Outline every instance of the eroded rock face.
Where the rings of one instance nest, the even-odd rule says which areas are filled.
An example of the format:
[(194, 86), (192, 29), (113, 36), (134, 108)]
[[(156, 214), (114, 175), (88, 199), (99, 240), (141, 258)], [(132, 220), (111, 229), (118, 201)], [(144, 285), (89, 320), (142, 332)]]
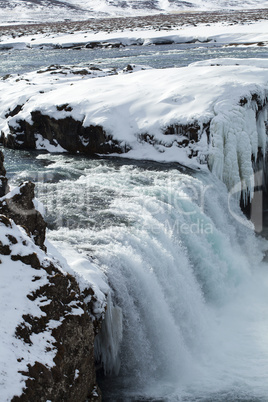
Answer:
[(35, 244), (44, 249), (45, 249), (44, 242), (45, 240), (46, 224), (40, 212), (36, 210), (33, 202), (34, 198), (34, 184), (30, 182), (26, 182), (20, 185), (20, 187), (14, 192), (9, 193), (8, 181), (6, 177), (6, 171), (4, 165), (4, 157), (2, 152), (0, 150), (0, 196), (2, 197), (0, 201), (0, 213), (12, 218), (16, 224), (23, 226), (29, 235), (33, 237)]
[(14, 194), (10, 193), (5, 195), (2, 199), (0, 203), (0, 213), (1, 213), (13, 219), (16, 224), (23, 226), (29, 235), (33, 237), (35, 244), (44, 249), (45, 249), (44, 242), (45, 240), (46, 224), (40, 212), (35, 209), (33, 201), (34, 199), (34, 189), (35, 185), (30, 182), (26, 182), (22, 184)]
[(33, 111), (31, 114), (33, 125), (21, 119), (15, 127), (10, 126), (10, 133), (6, 138), (2, 137), (3, 144), (7, 147), (17, 149), (36, 149), (36, 133), (40, 134), (43, 138), (48, 140), (50, 144), (56, 146), (59, 144), (62, 148), (71, 153), (75, 153), (79, 152), (90, 155), (98, 153), (107, 154), (115, 152), (120, 153), (125, 152), (117, 141), (110, 136), (106, 134), (101, 126), (95, 126), (83, 127), (83, 123), (69, 116), (58, 120), (52, 117), (43, 114), (39, 111)]
[(2, 197), (7, 193), (9, 192), (8, 179), (7, 181), (6, 175), (6, 171), (4, 165), (4, 157), (2, 152), (0, 150), (0, 197)]
[(93, 392), (97, 389), (95, 381), (95, 372), (93, 347), (94, 337), (93, 325), (82, 300), (78, 286), (74, 278), (69, 275), (65, 276), (52, 265), (48, 268), (50, 272), (48, 282), (34, 293), (28, 296), (33, 302), (39, 297), (45, 298), (51, 301), (49, 305), (44, 306), (41, 310), (46, 313), (45, 317), (38, 318), (30, 316), (23, 316), (24, 320), (17, 328), (16, 335), (22, 338), (25, 343), (29, 343), (31, 333), (38, 333), (42, 332), (51, 320), (60, 321), (62, 322), (60, 326), (52, 330), (52, 335), (55, 339), (55, 346), (57, 350), (54, 360), (55, 366), (50, 369), (37, 361), (34, 366), (29, 366), (28, 372), (22, 373), (28, 377), (26, 381), (26, 389), (20, 397), (14, 397), (12, 402), (33, 400), (45, 401), (49, 400), (54, 401), (70, 401), (100, 400), (100, 393), (97, 391), (98, 397), (94, 397)]

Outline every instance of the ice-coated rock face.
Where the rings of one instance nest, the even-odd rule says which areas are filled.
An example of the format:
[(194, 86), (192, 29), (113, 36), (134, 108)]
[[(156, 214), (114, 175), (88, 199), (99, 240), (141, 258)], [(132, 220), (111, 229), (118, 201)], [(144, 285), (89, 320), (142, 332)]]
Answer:
[[(101, 395), (96, 384), (94, 356), (94, 329), (92, 319), (87, 310), (84, 298), (74, 277), (64, 272), (56, 259), (46, 254), (44, 245), (45, 235), (45, 223), (41, 215), (35, 210), (33, 202), (34, 192), (34, 185), (28, 182), (2, 197), (0, 201), (1, 210), (0, 221), (0, 314), (2, 322), (0, 332), (0, 370), (1, 398), (15, 402), (38, 401), (101, 401)], [(0, 158), (0, 170), (5, 175), (2, 152)], [(93, 299), (94, 291), (88, 291)]]

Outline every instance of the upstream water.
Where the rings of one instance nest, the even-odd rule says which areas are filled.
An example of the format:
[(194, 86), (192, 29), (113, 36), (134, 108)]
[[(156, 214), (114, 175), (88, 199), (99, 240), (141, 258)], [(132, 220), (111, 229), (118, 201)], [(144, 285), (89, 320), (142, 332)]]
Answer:
[[(72, 248), (84, 255), (104, 272), (111, 289), (111, 303), (108, 310), (112, 312), (97, 343), (98, 360), (102, 366), (98, 378), (104, 401), (188, 401), (203, 402), (268, 401), (268, 267), (265, 261), (267, 241), (256, 236), (234, 200), (230, 199), (225, 186), (211, 174), (187, 170), (176, 164), (165, 164), (109, 158), (87, 158), (79, 156), (38, 154), (25, 151), (4, 150), (8, 177), (14, 186), (26, 179), (36, 182), (36, 196), (43, 202), (49, 229), (47, 238), (63, 250)], [(146, 64), (161, 67), (186, 64), (204, 58), (218, 57), (222, 55), (230, 57), (267, 57), (266, 49), (252, 48), (246, 53), (244, 49), (192, 47), (181, 49), (171, 46), (134, 50), (99, 51), (93, 58), (93, 53), (85, 52), (42, 51), (42, 57), (18, 52), (6, 53), (0, 63), (2, 73), (29, 71), (55, 62), (69, 64), (93, 62), (108, 66), (124, 66), (129, 63)]]
[(249, 47), (245, 46), (237, 47), (224, 47), (214, 44), (206, 43), (208, 44), (179, 44), (155, 46), (133, 46), (117, 49), (82, 49), (78, 50), (70, 49), (65, 50), (59, 49), (44, 50), (36, 49), (20, 50), (0, 51), (0, 76), (5, 74), (16, 73), (20, 74), (46, 67), (52, 64), (69, 65), (93, 63), (102, 68), (123, 68), (132, 63), (140, 65), (149, 65), (155, 68), (182, 67), (196, 61), (220, 57), (253, 58), (268, 58), (268, 53), (267, 48), (261, 47)]

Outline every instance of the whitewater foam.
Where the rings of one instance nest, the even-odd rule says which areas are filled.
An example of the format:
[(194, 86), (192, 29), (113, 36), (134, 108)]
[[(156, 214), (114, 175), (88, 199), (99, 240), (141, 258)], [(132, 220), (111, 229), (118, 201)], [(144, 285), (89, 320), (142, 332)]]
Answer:
[[(267, 264), (262, 261), (267, 244), (246, 225), (246, 219), (240, 210), (235, 198), (228, 199), (228, 193), (225, 185), (209, 172), (185, 174), (170, 166), (166, 168), (159, 164), (124, 162), (113, 160), (92, 160), (67, 156), (44, 155), (40, 161), (44, 170), (45, 159), (50, 162), (45, 169), (52, 175), (60, 171), (68, 177), (65, 181), (52, 181), (37, 184), (37, 194), (45, 205), (55, 205), (47, 211), (51, 228), (48, 234), (50, 240), (56, 244), (68, 244), (69, 251), (74, 248), (98, 268), (107, 279), (110, 289), (109, 312), (100, 343), (97, 339), (97, 357), (107, 375), (100, 382), (106, 401), (122, 400), (207, 401), (234, 401), (239, 398), (248, 401), (264, 401), (268, 392), (266, 373), (268, 368), (268, 344), (266, 340), (268, 317), (266, 312), (268, 289)], [(190, 226), (199, 222), (211, 225), (212, 233), (190, 233), (175, 229), (183, 224)], [(53, 218), (67, 212), (66, 222)], [(68, 218), (77, 223), (68, 228)], [(54, 202), (55, 192), (59, 196), (58, 203)], [(87, 208), (82, 209), (86, 201)]]

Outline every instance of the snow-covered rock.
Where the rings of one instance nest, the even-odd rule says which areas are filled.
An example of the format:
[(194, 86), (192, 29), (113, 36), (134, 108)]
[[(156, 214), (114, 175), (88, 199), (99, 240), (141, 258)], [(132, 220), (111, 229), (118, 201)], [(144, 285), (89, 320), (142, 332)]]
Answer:
[(44, 243), (45, 239), (46, 224), (40, 212), (36, 210), (34, 203), (34, 184), (30, 182), (26, 182), (21, 184), (18, 188), (16, 188), (5, 195), (0, 199), (0, 213), (5, 215), (14, 220), (16, 224), (23, 226), (24, 228), (35, 243), (37, 245), (43, 249), (45, 249)]
[(0, 125), (4, 145), (15, 148), (38, 148), (42, 143), (42, 150), (48, 144), (58, 150), (63, 149), (73, 153), (80, 152), (87, 154), (120, 154), (128, 158), (175, 162), (194, 168), (204, 168), (208, 165), (211, 170), (225, 182), (229, 189), (239, 182), (246, 182), (245, 191), (251, 191), (252, 187), (251, 177), (253, 173), (252, 160), (256, 159), (259, 151), (265, 156), (267, 136), (266, 132), (268, 85), (268, 62), (264, 59), (224, 59), (195, 63), (187, 67), (161, 70), (147, 69), (135, 72), (132, 67), (126, 70), (109, 72), (108, 76), (92, 75), (56, 74), (56, 70), (10, 77), (0, 82), (0, 88), (4, 100), (1, 106)]
[(249, 20), (245, 21), (237, 16), (232, 16), (232, 14), (222, 15), (222, 20), (217, 23), (217, 18), (213, 21), (213, 14), (208, 14), (208, 20), (203, 20), (203, 16), (193, 16), (193, 21), (181, 18), (176, 21), (176, 15), (172, 16), (174, 20), (161, 22), (152, 20), (144, 21), (144, 25), (138, 23), (139, 20), (131, 19), (122, 22), (122, 27), (117, 23), (108, 23), (106, 19), (101, 23), (95, 25), (89, 26), (85, 24), (65, 26), (49, 26), (45, 28), (40, 28), (32, 26), (31, 28), (21, 27), (20, 29), (2, 28), (2, 32), (0, 43), (0, 50), (45, 49), (65, 49), (74, 48), (78, 49), (83, 47), (88, 49), (99, 48), (108, 48), (132, 46), (146, 46), (170, 44), (201, 43), (209, 43), (213, 46), (217, 45), (234, 46), (238, 45), (257, 46), (267, 46), (268, 40), (267, 23), (266, 19), (262, 20), (259, 14), (252, 16), (253, 21)]

